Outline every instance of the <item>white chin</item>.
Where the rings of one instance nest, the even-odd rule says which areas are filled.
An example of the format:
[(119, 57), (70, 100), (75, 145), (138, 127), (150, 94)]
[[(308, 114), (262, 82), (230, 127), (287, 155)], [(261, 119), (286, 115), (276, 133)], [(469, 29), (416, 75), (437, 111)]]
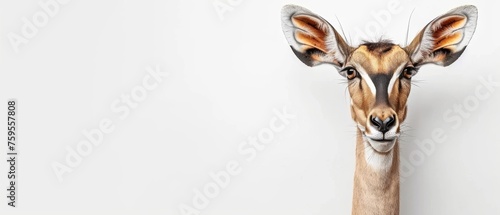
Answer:
[(387, 140), (379, 141), (373, 140), (370, 138), (366, 138), (371, 147), (376, 151), (380, 153), (385, 153), (390, 152), (393, 148), (396, 142), (397, 137), (392, 140)]

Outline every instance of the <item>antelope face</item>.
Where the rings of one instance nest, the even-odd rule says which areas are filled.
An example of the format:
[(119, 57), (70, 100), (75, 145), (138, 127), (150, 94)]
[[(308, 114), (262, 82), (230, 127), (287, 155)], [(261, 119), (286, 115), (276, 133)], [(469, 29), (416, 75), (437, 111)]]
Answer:
[(406, 116), (406, 103), (410, 92), (412, 76), (416, 73), (416, 69), (412, 63), (406, 51), (400, 47), (391, 43), (385, 42), (369, 43), (361, 45), (352, 52), (346, 62), (340, 70), (341, 75), (345, 76), (348, 81), (348, 88), (351, 99), (351, 114), (353, 119), (357, 124), (363, 135), (368, 142), (377, 152), (384, 153), (389, 152), (393, 147), (400, 132), (400, 125), (404, 120)]
[(400, 125), (405, 120), (407, 111), (407, 101), (411, 87), (411, 80), (421, 66), (430, 63), (445, 66), (452, 64), (464, 51), (475, 30), (477, 18), (477, 9), (473, 6), (464, 6), (454, 9), (430, 22), (415, 38), (410, 45), (405, 48), (387, 41), (362, 44), (356, 47), (349, 46), (333, 27), (326, 20), (304, 8), (293, 5), (286, 5), (282, 11), (282, 27), (287, 40), (296, 56), (304, 63), (309, 66), (314, 66), (325, 63), (335, 66), (341, 75), (347, 79), (349, 92), (351, 99), (351, 114), (363, 136), (366, 143), (378, 153), (384, 154), (389, 152), (393, 149), (400, 134)]

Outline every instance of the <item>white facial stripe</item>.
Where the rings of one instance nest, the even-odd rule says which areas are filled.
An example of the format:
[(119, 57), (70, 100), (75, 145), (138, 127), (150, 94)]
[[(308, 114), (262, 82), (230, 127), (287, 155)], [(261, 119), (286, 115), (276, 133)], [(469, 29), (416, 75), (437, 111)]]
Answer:
[(376, 88), (372, 80), (369, 76), (367, 72), (365, 71), (363, 67), (356, 63), (354, 63), (354, 65), (358, 72), (365, 81), (369, 87), (370, 89), (370, 90), (375, 97), (376, 94)]
[(396, 70), (391, 79), (388, 86), (388, 93), (389, 99), (391, 94), (391, 93), (396, 80), (399, 78), (403, 70), (406, 63), (402, 63)]

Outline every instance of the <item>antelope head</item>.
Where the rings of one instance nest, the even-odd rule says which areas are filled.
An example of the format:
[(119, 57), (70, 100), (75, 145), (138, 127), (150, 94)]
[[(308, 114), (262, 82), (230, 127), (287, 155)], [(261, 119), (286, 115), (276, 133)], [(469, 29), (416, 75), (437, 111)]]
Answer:
[(421, 66), (432, 63), (443, 66), (448, 66), (458, 59), (465, 49), (475, 30), (477, 18), (477, 9), (473, 6), (464, 6), (454, 9), (443, 15), (436, 18), (426, 25), (407, 47), (403, 47), (388, 41), (368, 42), (352, 48), (345, 40), (326, 20), (306, 9), (295, 5), (286, 5), (282, 11), (282, 28), (288, 42), (296, 56), (305, 64), (312, 67), (321, 64), (331, 64), (336, 68), (340, 75), (346, 78), (348, 83), (348, 89), (351, 99), (351, 116), (356, 123), (367, 145), (378, 153), (383, 154), (390, 152), (396, 144), (401, 131), (400, 126), (407, 116), (407, 101), (410, 93), (412, 77), (417, 74)]

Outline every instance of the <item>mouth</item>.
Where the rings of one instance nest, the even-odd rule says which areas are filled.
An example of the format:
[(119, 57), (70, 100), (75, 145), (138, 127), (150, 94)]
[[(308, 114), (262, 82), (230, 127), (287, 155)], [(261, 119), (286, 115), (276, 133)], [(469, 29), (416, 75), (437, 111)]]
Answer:
[(373, 139), (364, 135), (365, 138), (369, 144), (376, 152), (384, 154), (389, 152), (394, 148), (397, 138), (397, 137), (392, 138), (388, 139), (389, 138), (379, 139)]

